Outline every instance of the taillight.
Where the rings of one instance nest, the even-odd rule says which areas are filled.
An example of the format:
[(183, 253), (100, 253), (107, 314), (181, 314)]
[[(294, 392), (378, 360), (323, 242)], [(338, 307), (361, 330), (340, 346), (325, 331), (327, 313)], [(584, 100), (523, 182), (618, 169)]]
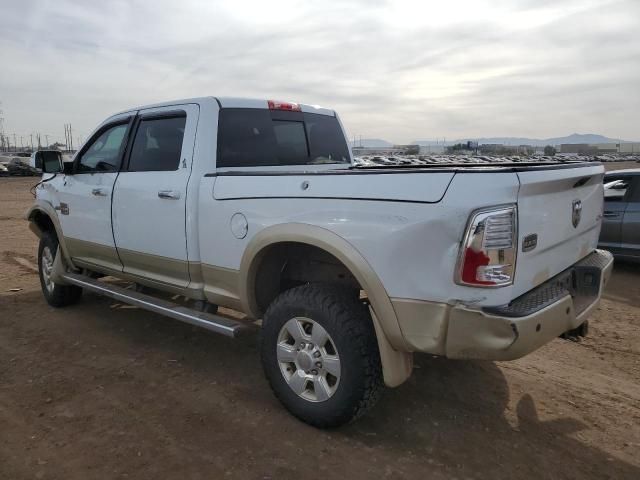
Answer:
[(474, 213), (470, 219), (461, 247), (456, 274), (456, 283), (463, 285), (482, 287), (496, 287), (509, 285), (513, 283), (517, 250), (517, 210), (515, 206), (481, 210)]
[(275, 101), (273, 100), (268, 100), (268, 105), (270, 110), (274, 110), (297, 111), (301, 111), (300, 105), (296, 103)]

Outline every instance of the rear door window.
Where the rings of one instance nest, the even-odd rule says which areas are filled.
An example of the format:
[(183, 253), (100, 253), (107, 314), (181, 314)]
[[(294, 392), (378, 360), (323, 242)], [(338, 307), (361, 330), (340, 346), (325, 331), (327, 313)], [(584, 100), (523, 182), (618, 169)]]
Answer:
[(298, 112), (273, 111), (265, 109), (236, 109), (230, 108), (220, 110), (218, 138), (218, 167), (237, 167), (295, 165), (309, 165), (325, 163), (350, 163), (349, 151), (340, 125), (336, 117), (324, 115)]
[(128, 171), (173, 171), (179, 168), (183, 140), (186, 120), (186, 114), (168, 117), (142, 119), (137, 129), (129, 161)]

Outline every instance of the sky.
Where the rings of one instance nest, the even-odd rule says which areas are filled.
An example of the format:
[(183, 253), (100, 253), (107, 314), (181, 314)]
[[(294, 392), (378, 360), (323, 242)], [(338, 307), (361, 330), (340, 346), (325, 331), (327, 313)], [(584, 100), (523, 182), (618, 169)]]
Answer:
[(26, 137), (34, 131), (58, 139), (64, 138), (64, 123), (72, 123), (75, 138), (87, 136), (108, 115), (134, 106), (168, 100), (210, 95), (253, 97), (322, 105), (337, 110), (350, 136), (385, 139), (400, 143), (419, 140), (512, 136), (547, 138), (574, 133), (596, 133), (629, 140), (640, 140), (640, 0), (541, 0), (395, 1), (373, 0), (311, 1), (243, 0), (223, 1), (169, 0), (137, 1), (3, 0), (0, 21), (0, 98), (5, 133)]

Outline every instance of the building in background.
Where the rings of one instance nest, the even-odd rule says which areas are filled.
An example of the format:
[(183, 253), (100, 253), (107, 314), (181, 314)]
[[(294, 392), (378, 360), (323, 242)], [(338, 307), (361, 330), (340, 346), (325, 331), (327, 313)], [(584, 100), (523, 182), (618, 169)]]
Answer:
[(561, 144), (559, 150), (560, 153), (570, 153), (586, 155), (613, 154), (617, 153), (624, 154), (635, 154), (640, 153), (640, 143), (609, 143), (587, 144)]
[(640, 153), (640, 143), (635, 142), (637, 143), (623, 143), (619, 144), (619, 149), (618, 153), (629, 154), (636, 154)]
[(437, 144), (433, 145), (419, 145), (419, 153), (422, 155), (439, 155), (445, 153), (446, 146), (443, 144)]
[(478, 146), (479, 153), (486, 155), (533, 155), (535, 152), (535, 147), (528, 145), (515, 145), (493, 144), (482, 144)]

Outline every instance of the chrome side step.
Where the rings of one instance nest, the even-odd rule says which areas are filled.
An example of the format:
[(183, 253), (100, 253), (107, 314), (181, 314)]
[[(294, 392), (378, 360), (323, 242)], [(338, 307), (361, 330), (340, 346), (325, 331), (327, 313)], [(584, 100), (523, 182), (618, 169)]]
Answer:
[(169, 301), (107, 283), (82, 275), (66, 272), (61, 276), (65, 283), (75, 285), (92, 292), (110, 297), (118, 301), (170, 317), (183, 322), (203, 328), (216, 333), (231, 337), (237, 337), (242, 331), (251, 329), (249, 325), (217, 315), (198, 311), (174, 303)]

